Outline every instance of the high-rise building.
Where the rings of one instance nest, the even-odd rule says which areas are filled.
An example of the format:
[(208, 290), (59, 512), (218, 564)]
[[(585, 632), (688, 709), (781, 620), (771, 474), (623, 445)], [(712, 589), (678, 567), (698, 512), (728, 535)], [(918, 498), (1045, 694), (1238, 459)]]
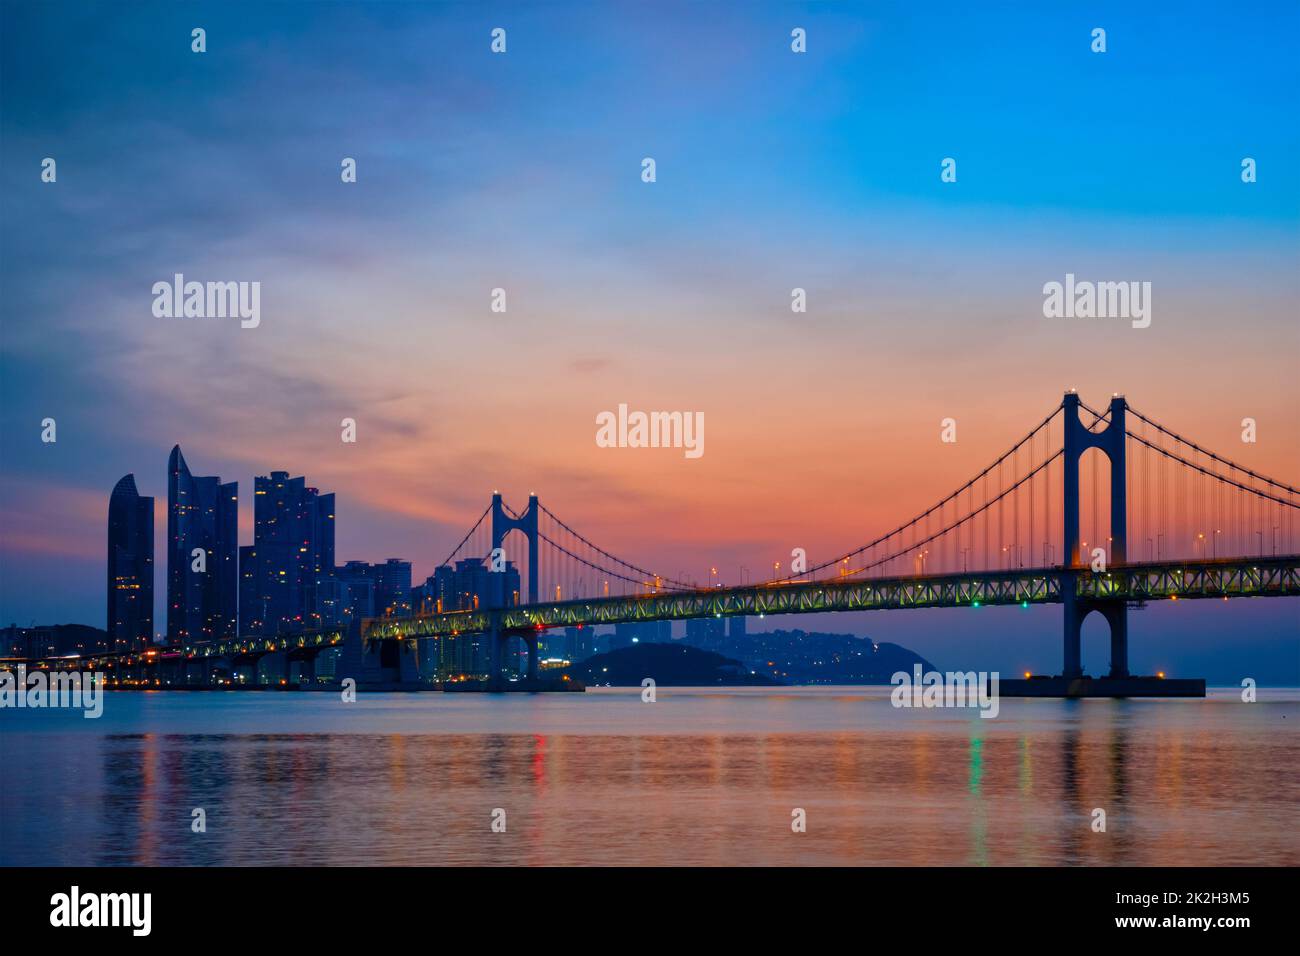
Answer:
[(336, 569), (335, 580), (338, 584), (337, 593), (339, 624), (346, 624), (376, 616), (375, 587), (374, 571), (371, 564), (361, 561), (349, 561), (343, 566)]
[(376, 588), (375, 600), (377, 616), (405, 615), (411, 613), (411, 595), (412, 571), (410, 562), (390, 557), (383, 565), (374, 565)]
[(362, 561), (350, 561), (336, 569), (333, 580), (328, 586), (322, 585), (320, 603), (338, 616), (338, 625), (367, 618), (409, 614), (413, 611), (412, 594), (425, 591), (429, 585), (414, 590), (411, 585), (411, 562), (393, 558), (382, 564), (372, 564)]
[(139, 496), (132, 473), (119, 480), (111, 494), (108, 512), (107, 563), (107, 630), (109, 647), (115, 651), (139, 651), (151, 646), (153, 639), (154, 525), (154, 498)]
[(265, 623), (268, 611), (260, 590), (258, 553), (254, 545), (239, 547), (239, 632), (241, 636), (261, 635), (265, 633)]
[(480, 606), (493, 606), (497, 601), (495, 588), (500, 587), (500, 600), (506, 607), (519, 603), (520, 573), (512, 561), (505, 562), (505, 571), (492, 572), (483, 560), (471, 558), (458, 561), (454, 568), (450, 565), (439, 566), (427, 581), (425, 589), (433, 605), (430, 610), (448, 611), (470, 609)]
[(168, 504), (167, 635), (169, 644), (231, 638), (237, 634), (239, 578), (237, 534), (238, 486), (236, 482), (222, 484), (218, 476), (192, 476), (178, 445), (173, 448), (169, 459)]
[(290, 633), (321, 626), (326, 615), (320, 600), (334, 597), (327, 584), (334, 576), (334, 494), (321, 495), (316, 488), (307, 487), (303, 477), (291, 478), (288, 472), (278, 471), (254, 479), (254, 544), (240, 549), (240, 634), (267, 635)]

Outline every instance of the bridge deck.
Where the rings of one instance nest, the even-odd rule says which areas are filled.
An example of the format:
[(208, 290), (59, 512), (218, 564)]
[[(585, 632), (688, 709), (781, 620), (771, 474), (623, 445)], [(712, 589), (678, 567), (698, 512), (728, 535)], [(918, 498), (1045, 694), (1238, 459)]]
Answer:
[(483, 632), (495, 627), (507, 631), (742, 615), (791, 614), (873, 610), (1022, 605), (1060, 603), (1070, 580), (1081, 599), (1141, 601), (1169, 599), (1300, 596), (1300, 555), (1270, 558), (1130, 564), (1095, 574), (1088, 569), (1037, 568), (946, 575), (772, 584), (545, 603), (490, 610), (458, 611), (369, 620), (364, 627), (366, 639), (405, 638)]

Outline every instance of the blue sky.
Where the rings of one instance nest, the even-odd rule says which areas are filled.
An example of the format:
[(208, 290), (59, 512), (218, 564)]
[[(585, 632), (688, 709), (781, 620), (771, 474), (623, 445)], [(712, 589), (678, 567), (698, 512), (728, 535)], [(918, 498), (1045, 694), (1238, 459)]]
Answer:
[[(0, 387), (0, 621), (102, 620), (104, 520), (109, 489), (131, 471), (145, 494), (165, 495), (165, 454), (179, 441), (196, 472), (240, 481), (246, 511), (252, 476), (282, 467), (340, 495), (339, 559), (411, 557), (422, 579), (500, 485), (516, 500), (538, 486), (556, 510), (653, 565), (755, 565), (799, 540), (822, 555), (859, 542), (977, 469), (1073, 385), (1096, 403), (1116, 390), (1213, 447), (1228, 447), (1246, 413), (1263, 423), (1245, 464), (1293, 481), (1300, 471), (1296, 350), (1300, 205), (1296, 4), (821, 4), (59, 3), (6, 3), (0, 15), (0, 283), (4, 287)], [(625, 401), (708, 409), (714, 451), (696, 470), (598, 457), (589, 437), (591, 411)], [(1150, 333), (1043, 326), (1040, 286), (1068, 272), (1153, 280), (1159, 305)], [(262, 280), (266, 321), (257, 331), (158, 323), (149, 313), (149, 286), (174, 274)], [(1055, 626), (1018, 644), (1001, 633), (1021, 626), (919, 616), (934, 626), (847, 621), (886, 640), (894, 627), (937, 663), (965, 654), (971, 633), (1011, 652), (985, 665), (1051, 667), (1059, 652)], [(1300, 681), (1296, 603), (1250, 616), (1261, 672)], [(1177, 642), (1188, 623), (1149, 614), (1133, 627), (1171, 660), (1229, 671), (1241, 665), (1240, 649), (1193, 659)], [(975, 427), (956, 464), (916, 452), (913, 431), (954, 411)], [(341, 457), (335, 425), (347, 413), (363, 421), (364, 459)], [(486, 289), (511, 288), (509, 324), (484, 319)], [(790, 326), (787, 290), (804, 285), (815, 305), (805, 325)], [(357, 158), (358, 183), (340, 187), (340, 157)], [(40, 444), (38, 422), (58, 419), (58, 446)], [(508, 54), (489, 54), (489, 30), (507, 28)], [(58, 158), (58, 184), (39, 182), (42, 157)], [(790, 54), (791, 27), (808, 30), (808, 54)], [(958, 183), (939, 183), (940, 159), (957, 159)], [(1240, 183), (1241, 157), (1257, 159), (1259, 182)], [(645, 155), (658, 162), (653, 190), (638, 180)], [(207, 29), (208, 53), (190, 52), (191, 27)], [(1093, 27), (1107, 30), (1107, 53), (1089, 51)], [(730, 516), (771, 514), (761, 527)]]

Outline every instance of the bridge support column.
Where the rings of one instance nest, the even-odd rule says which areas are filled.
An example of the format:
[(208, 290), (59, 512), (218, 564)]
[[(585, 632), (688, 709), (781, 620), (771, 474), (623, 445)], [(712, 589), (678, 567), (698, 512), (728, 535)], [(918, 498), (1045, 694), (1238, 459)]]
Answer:
[(282, 682), (287, 683), (289, 672), (289, 663), (287, 651), (276, 651), (265, 654), (254, 665), (254, 683), (261, 685), (274, 686), (280, 686)]
[(1111, 655), (1109, 676), (1113, 678), (1128, 677), (1128, 651), (1127, 610), (1124, 602), (1111, 602), (1099, 608), (1107, 619), (1110, 628), (1111, 648)]
[(407, 638), (399, 641), (398, 674), (399, 682), (403, 684), (419, 684), (421, 676), (419, 662), (418, 640), (414, 638)]
[(1127, 608), (1124, 600), (1106, 601), (1080, 600), (1075, 596), (1071, 579), (1070, 590), (1063, 593), (1064, 615), (1064, 664), (1062, 676), (1068, 679), (1082, 677), (1081, 631), (1084, 619), (1095, 610), (1106, 619), (1110, 630), (1110, 664), (1107, 676), (1111, 678), (1129, 677), (1128, 658)]
[[(292, 684), (305, 685), (315, 684), (316, 660), (318, 653), (314, 651), (304, 649), (290, 656), (286, 664), (286, 677)], [(293, 674), (293, 666), (296, 662), (298, 666), (298, 672), (296, 680)]]
[(500, 680), (502, 661), (503, 636), (495, 628), (487, 634), (488, 648), (488, 680), (490, 684), (494, 684)]
[(524, 637), (528, 652), (527, 679), (531, 682), (535, 682), (538, 678), (538, 637), (534, 633), (533, 635)]
[(1075, 574), (1066, 572), (1063, 576), (1061, 584), (1063, 607), (1063, 627), (1064, 639), (1062, 676), (1068, 679), (1078, 678), (1082, 675), (1081, 633), (1083, 619), (1088, 610), (1081, 607), (1077, 595)]

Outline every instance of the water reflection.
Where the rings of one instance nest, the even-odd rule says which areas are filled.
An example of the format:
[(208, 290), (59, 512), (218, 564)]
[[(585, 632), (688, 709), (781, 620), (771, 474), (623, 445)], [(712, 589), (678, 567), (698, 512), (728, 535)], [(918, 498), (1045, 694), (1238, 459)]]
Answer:
[[(935, 864), (1296, 864), (1300, 857), (1292, 810), (1300, 793), (1294, 711), (1178, 709), (1148, 703), (1078, 702), (1044, 705), (1007, 720), (885, 713), (855, 729), (748, 733), (725, 730), (667, 733), (263, 733), (5, 734), (3, 766), (31, 768), (21, 784), (4, 783), (0, 816), (0, 862), (23, 864), (348, 864)], [(794, 807), (807, 810), (807, 833), (791, 831)], [(492, 811), (506, 810), (507, 832), (492, 833)], [(1092, 810), (1106, 810), (1106, 833), (1094, 832)], [(191, 830), (195, 807), (206, 813), (206, 833)], [(21, 839), (29, 833), (61, 834), (58, 840)], [(799, 725), (799, 715), (783, 711), (783, 721)]]

